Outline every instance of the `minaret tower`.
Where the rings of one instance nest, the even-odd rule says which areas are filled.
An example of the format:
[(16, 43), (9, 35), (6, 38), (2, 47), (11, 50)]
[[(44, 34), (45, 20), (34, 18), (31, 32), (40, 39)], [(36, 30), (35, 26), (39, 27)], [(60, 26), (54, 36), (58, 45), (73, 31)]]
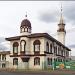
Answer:
[(20, 35), (30, 35), (31, 33), (31, 24), (29, 20), (27, 18), (27, 14), (26, 12), (25, 18), (26, 19), (22, 20), (20, 28)]
[(59, 22), (58, 27), (57, 34), (58, 38), (58, 42), (59, 41), (63, 44), (65, 45), (65, 36), (66, 34), (65, 25), (62, 13), (62, 3), (61, 6), (61, 13)]

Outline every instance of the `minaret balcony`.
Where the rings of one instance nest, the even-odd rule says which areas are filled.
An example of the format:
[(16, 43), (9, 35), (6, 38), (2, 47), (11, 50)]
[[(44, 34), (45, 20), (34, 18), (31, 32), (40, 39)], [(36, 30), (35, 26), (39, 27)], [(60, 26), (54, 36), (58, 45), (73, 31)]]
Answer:
[(65, 32), (66, 34), (66, 30), (64, 29), (58, 29), (57, 32)]

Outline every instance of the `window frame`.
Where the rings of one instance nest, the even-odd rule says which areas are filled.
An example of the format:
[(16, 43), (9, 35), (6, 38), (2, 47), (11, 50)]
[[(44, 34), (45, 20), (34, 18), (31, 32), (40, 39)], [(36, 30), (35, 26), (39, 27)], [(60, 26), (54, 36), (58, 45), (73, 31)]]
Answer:
[(39, 57), (35, 57), (34, 60), (34, 65), (40, 65), (40, 58)]

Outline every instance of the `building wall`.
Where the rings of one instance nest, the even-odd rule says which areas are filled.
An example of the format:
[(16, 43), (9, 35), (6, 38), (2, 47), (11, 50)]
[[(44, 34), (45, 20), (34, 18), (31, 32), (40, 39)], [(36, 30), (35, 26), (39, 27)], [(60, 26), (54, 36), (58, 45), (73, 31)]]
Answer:
[[(43, 69), (44, 68), (44, 64), (45, 58), (44, 56), (35, 56), (35, 57), (31, 57), (29, 61), (29, 69)], [(36, 57), (39, 57), (40, 59), (40, 65), (34, 65), (34, 58)]]
[[(9, 67), (12, 68), (25, 69), (44, 69), (44, 67), (47, 67), (48, 69), (48, 63), (47, 65), (48, 61), (47, 63), (47, 58), (52, 58), (52, 60), (54, 56), (54, 58), (58, 58), (59, 57), (55, 54), (46, 54), (46, 56), (40, 56), (38, 55), (34, 56), (30, 56), (30, 58), (28, 62), (23, 62), (20, 56), (18, 57), (13, 56), (15, 57), (10, 57), (8, 56), (6, 57), (10, 59), (6, 61), (9, 61)], [(34, 53), (34, 47), (33, 42), (36, 40), (40, 40), (41, 44), (40, 45), (40, 54), (45, 54), (44, 51), (46, 51), (46, 44), (48, 41), (49, 45), (49, 50), (50, 48), (50, 44), (53, 43), (55, 44), (53, 45), (59, 47), (58, 43), (57, 45), (56, 42), (54, 42), (50, 40), (43, 37), (37, 38), (30, 38), (30, 39), (26, 37), (21, 37), (20, 40), (11, 41), (10, 43), (10, 47), (11, 53), (10, 51), (11, 54), (9, 55), (13, 55), (13, 44), (14, 42), (18, 42), (19, 43), (18, 50), (18, 55), (20, 55), (20, 42), (21, 40), (25, 40), (26, 42), (26, 54), (30, 54), (33, 55)], [(34, 58), (36, 57), (40, 57), (40, 65), (34, 65)], [(13, 63), (13, 58), (18, 58), (18, 66), (14, 66)], [(54, 48), (52, 48), (52, 53), (54, 53)], [(62, 60), (64, 58), (60, 56), (59, 56)]]

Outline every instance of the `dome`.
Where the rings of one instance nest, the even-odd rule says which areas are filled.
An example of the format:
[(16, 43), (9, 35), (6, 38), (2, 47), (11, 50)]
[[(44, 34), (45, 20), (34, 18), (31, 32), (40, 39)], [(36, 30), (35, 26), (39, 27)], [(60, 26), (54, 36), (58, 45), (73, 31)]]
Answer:
[(25, 27), (23, 26), (30, 28), (31, 28), (31, 24), (29, 20), (28, 19), (24, 19), (21, 23), (21, 27)]

